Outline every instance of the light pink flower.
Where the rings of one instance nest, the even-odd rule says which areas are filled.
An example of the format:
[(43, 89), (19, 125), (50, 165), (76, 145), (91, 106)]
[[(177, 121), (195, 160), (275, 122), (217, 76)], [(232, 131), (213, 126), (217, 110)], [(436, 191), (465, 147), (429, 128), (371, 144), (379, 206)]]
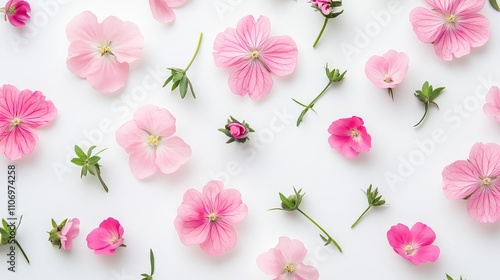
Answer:
[(30, 4), (26, 1), (22, 0), (9, 0), (6, 4), (4, 8), (5, 15), (4, 18), (7, 22), (7, 19), (13, 26), (18, 27), (24, 27), (26, 23), (30, 18), (30, 15), (27, 14), (31, 12)]
[(442, 172), (443, 180), (443, 190), (446, 197), (453, 200), (458, 200), (467, 199), (467, 207), (469, 215), (478, 221), (485, 223), (492, 223), (500, 220), (500, 145), (492, 143), (485, 144), (477, 143), (471, 149), (468, 160), (459, 160), (445, 167)]
[(369, 80), (376, 86), (380, 88), (388, 88), (389, 93), (392, 97), (392, 89), (396, 87), (396, 85), (402, 82), (408, 70), (409, 60), (408, 56), (402, 52), (397, 52), (393, 50), (390, 50), (381, 56), (373, 56), (366, 62), (365, 69), (365, 73)]
[(228, 124), (229, 131), (232, 136), (236, 139), (239, 139), (245, 137), (247, 133), (247, 129), (242, 124), (236, 122)]
[(283, 36), (269, 37), (270, 33), (270, 23), (267, 17), (261, 15), (256, 22), (253, 16), (249, 15), (241, 19), (238, 23), (236, 29), (232, 28), (228, 28), (217, 36), (214, 43), (214, 54), (215, 64), (219, 67), (227, 68), (231, 67), (236, 69), (229, 75), (229, 86), (233, 93), (242, 96), (247, 94), (253, 99), (261, 99), (267, 96), (271, 89), (273, 84), (271, 73), (280, 76), (285, 76), (290, 74), (294, 71), (297, 60), (297, 48), (295, 42), (289, 36)]
[(86, 239), (88, 248), (94, 251), (95, 254), (99, 254), (110, 255), (114, 254), (115, 250), (120, 246), (124, 247), (123, 242), (123, 236), (124, 230), (118, 221), (110, 217), (100, 223), (99, 227), (93, 230), (88, 235)]
[(354, 158), (362, 152), (368, 152), (371, 147), (371, 136), (367, 132), (362, 119), (356, 116), (349, 118), (343, 118), (332, 122), (328, 130), (331, 135), (328, 140), (329, 143), (332, 148), (337, 150), (344, 156), (348, 158)]
[(72, 246), (72, 240), (78, 236), (79, 234), (80, 228), (79, 230), (80, 223), (79, 219), (75, 218), (73, 219), (69, 219), (59, 233), (59, 236), (62, 248), (65, 250), (70, 250)]
[(310, 3), (315, 6), (325, 15), (329, 15), (332, 11), (332, 9), (331, 4), (333, 0), (311, 0)]
[(175, 227), (182, 243), (187, 246), (194, 245), (200, 245), (203, 251), (212, 256), (218, 256), (230, 250), (235, 247), (237, 240), (236, 232), (233, 227), (233, 225), (243, 220), (247, 215), (247, 206), (242, 202), (240, 191), (233, 189), (224, 189), (223, 183), (219, 181), (210, 181), (205, 186), (202, 193), (194, 189), (189, 189), (184, 195), (183, 201), (177, 212), (177, 216), (175, 220)]
[(176, 16), (172, 8), (180, 7), (185, 4), (188, 0), (149, 0), (151, 11), (155, 19), (163, 23), (169, 23), (175, 20)]
[(280, 237), (278, 245), (267, 252), (262, 254), (257, 257), (257, 264), (262, 271), (269, 275), (276, 276), (275, 280), (315, 280), (319, 279), (319, 271), (314, 267), (303, 263), (304, 258), (306, 257), (307, 251), (303, 243), (298, 240), (292, 240), (287, 237)]
[(19, 91), (15, 86), (9, 85), (5, 85), (0, 88), (0, 153), (4, 154), (9, 160), (15, 160), (19, 159), (23, 156), (31, 153), (36, 145), (38, 138), (35, 129), (51, 122), (56, 117), (56, 109), (51, 101), (46, 100), (44, 95), (39, 91), (33, 92), (29, 90)]
[(488, 41), (490, 34), (490, 24), (487, 18), (478, 13), (485, 4), (486, 0), (425, 0), (433, 9), (427, 9), (422, 7), (418, 7), (412, 10), (410, 14), (410, 20), (413, 26), (413, 29), (419, 39), (425, 43), (432, 43), (437, 55), (444, 60), (452, 60), (454, 56), (458, 58), (470, 53), (471, 47), (479, 47), (483, 45)]
[(188, 161), (191, 156), (191, 148), (181, 138), (174, 136), (176, 119), (165, 109), (161, 109), (152, 105), (145, 105), (137, 110), (132, 120), (122, 125), (116, 132), (116, 139), (119, 145), (123, 147), (130, 156), (129, 160), (131, 171), (137, 178), (142, 179), (149, 177), (156, 173), (158, 169), (165, 174), (169, 174), (175, 172), (184, 164)]
[(104, 92), (113, 92), (123, 88), (128, 78), (129, 70), (129, 64), (140, 58), (144, 43), (144, 39), (137, 26), (130, 22), (124, 22), (113, 16), (108, 17), (101, 23), (97, 23), (97, 18), (92, 12), (86, 11), (77, 16), (67, 25), (66, 32), (68, 39), (70, 42), (68, 53), (67, 64), (68, 69), (74, 74), (87, 80), (94, 89)]
[(421, 263), (430, 262), (434, 262), (438, 259), (440, 251), (439, 247), (435, 245), (432, 245), (436, 237), (434, 232), (430, 227), (418, 221), (416, 224), (412, 226), (411, 231), (407, 226), (400, 223), (392, 227), (387, 233), (388, 240), (394, 251), (405, 259), (411, 261), (414, 265), (418, 265)]
[(500, 122), (500, 90), (498, 87), (494, 86), (490, 88), (490, 89), (486, 96), (486, 102), (483, 107), (483, 110), (486, 115), (494, 118), (495, 120)]

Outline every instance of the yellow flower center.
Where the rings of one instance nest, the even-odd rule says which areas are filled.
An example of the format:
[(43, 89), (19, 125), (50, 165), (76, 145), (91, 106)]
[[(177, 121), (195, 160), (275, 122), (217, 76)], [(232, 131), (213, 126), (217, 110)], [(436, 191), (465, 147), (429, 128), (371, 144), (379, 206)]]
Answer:
[(449, 15), (447, 19), (447, 22), (450, 23), (455, 23), (456, 21), (456, 16), (454, 15)]
[(7, 13), (10, 15), (14, 15), (16, 11), (15, 5), (11, 5), (8, 10)]
[(259, 57), (259, 51), (255, 50), (251, 52), (251, 58), (255, 59)]
[(295, 269), (294, 265), (290, 264), (286, 266), (285, 265), (284, 271), (289, 272), (287, 273), (292, 273)]
[(353, 138), (356, 138), (360, 136), (360, 135), (359, 131), (355, 129), (351, 129), (349, 133), (351, 134), (349, 135)]
[(208, 215), (208, 218), (210, 222), (215, 222), (218, 218), (216, 214), (214, 213), (212, 213)]
[(118, 242), (120, 238), (119, 237), (118, 235), (113, 235), (110, 239), (110, 243), (114, 244)]
[(11, 121), (11, 125), (14, 126), (18, 126), (21, 122), (21, 120), (17, 117), (16, 117)]
[(408, 255), (412, 255), (414, 253), (415, 249), (412, 245), (406, 245), (404, 248), (405, 253)]
[(150, 135), (148, 140), (148, 144), (152, 146), (157, 146), (159, 143), (160, 138), (159, 136), (151, 135)]
[(103, 56), (107, 54), (109, 54), (113, 55), (113, 54), (110, 47), (111, 42), (108, 43), (100, 47), (99, 50), (100, 55)]
[(487, 177), (488, 178), (484, 178), (481, 183), (482, 183), (482, 186), (489, 187), (487, 186), (491, 185), (492, 181), (493, 181), (492, 179)]

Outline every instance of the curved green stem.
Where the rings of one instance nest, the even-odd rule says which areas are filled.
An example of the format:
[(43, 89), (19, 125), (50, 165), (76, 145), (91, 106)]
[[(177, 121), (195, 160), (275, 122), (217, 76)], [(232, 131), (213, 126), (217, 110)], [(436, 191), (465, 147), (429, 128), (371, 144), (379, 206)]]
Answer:
[(96, 172), (96, 174), (101, 184), (106, 192), (109, 192), (109, 190), (107, 186), (103, 180), (101, 176), (100, 168), (98, 164), (95, 164)]
[(310, 105), (305, 106), (305, 105), (295, 100), (294, 101), (300, 105), (305, 107), (304, 109), (299, 116), (299, 117), (296, 124), (298, 127), (303, 120), (303, 118), (309, 109), (312, 109), (315, 104), (319, 99), (327, 90), (333, 82), (334, 81), (329, 81), (329, 82), (327, 85), (315, 99), (308, 104)]
[(341, 253), (342, 251), (342, 250), (338, 243), (324, 230), (321, 226), (304, 212), (298, 208), (296, 209), (315, 225), (329, 238), (329, 242), (330, 240), (337, 248)]
[(357, 225), (367, 212), (371, 209), (372, 205), (369, 205), (368, 207), (359, 217), (353, 224), (351, 227), (352, 228), (353, 228)]
[(425, 110), (424, 114), (418, 123), (413, 126), (416, 127), (422, 123), (426, 116), (427, 115), (429, 106), (428, 103), (425, 103)]
[(17, 240), (17, 239), (14, 238), (13, 242), (14, 240), (14, 242), (19, 248), (21, 252), (26, 260), (29, 265), (30, 263), (30, 261), (23, 249), (22, 247)]
[(190, 68), (196, 57), (199, 51), (201, 43), (203, 37), (203, 33), (200, 33), (200, 34), (196, 50), (191, 60), (188, 65), (185, 69), (184, 72), (187, 72), (189, 68)]
[(316, 40), (313, 45), (313, 47), (314, 49), (317, 45), (325, 29), (328, 22), (329, 18), (325, 17), (324, 23)]

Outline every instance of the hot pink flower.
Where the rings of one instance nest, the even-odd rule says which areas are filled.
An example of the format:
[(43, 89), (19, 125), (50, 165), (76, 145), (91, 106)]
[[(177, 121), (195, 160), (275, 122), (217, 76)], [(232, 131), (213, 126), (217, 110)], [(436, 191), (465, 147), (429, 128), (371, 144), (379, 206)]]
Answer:
[(331, 5), (333, 0), (310, 0), (311, 4), (317, 7), (324, 15), (328, 15), (332, 12), (332, 8)]
[(247, 206), (242, 202), (240, 191), (233, 189), (224, 189), (221, 181), (210, 181), (205, 186), (202, 193), (194, 189), (189, 189), (184, 195), (183, 201), (177, 212), (177, 216), (175, 220), (175, 227), (183, 244), (188, 246), (193, 245), (199, 245), (208, 254), (214, 256), (220, 255), (230, 250), (235, 247), (237, 240), (236, 232), (233, 227), (233, 224), (240, 222), (247, 216)]
[(75, 218), (73, 219), (69, 219), (59, 233), (59, 236), (62, 248), (65, 250), (67, 250), (71, 249), (72, 245), (72, 240), (78, 236), (79, 234), (80, 228), (79, 230), (80, 223), (79, 219)]
[(256, 23), (253, 16), (249, 15), (240, 20), (236, 28), (228, 28), (217, 36), (214, 43), (214, 57), (216, 66), (226, 68), (233, 67), (237, 69), (229, 75), (229, 86), (233, 93), (242, 96), (247, 94), (253, 99), (261, 99), (267, 96), (271, 89), (273, 84), (271, 73), (280, 76), (285, 76), (290, 74), (294, 71), (297, 60), (297, 48), (295, 42), (289, 36), (269, 37), (270, 31), (270, 23), (268, 18), (264, 16), (260, 16)]
[(443, 190), (446, 197), (453, 200), (457, 200), (468, 199), (467, 203), (467, 207), (469, 215), (478, 221), (485, 223), (492, 223), (500, 220), (500, 180), (498, 180), (500, 173), (500, 145), (492, 143), (485, 144), (477, 143), (471, 149), (468, 160), (459, 160), (445, 167), (442, 173), (443, 179)]
[(113, 16), (108, 17), (101, 23), (97, 23), (97, 17), (92, 13), (87, 11), (75, 17), (67, 26), (66, 33), (70, 44), (68, 53), (67, 64), (68, 69), (74, 74), (82, 78), (86, 78), (92, 87), (99, 91), (106, 92), (113, 92), (123, 88), (128, 78), (129, 68), (129, 63), (139, 59), (143, 48), (144, 40), (142, 35), (136, 25), (130, 22), (124, 22)]
[(500, 121), (500, 90), (498, 87), (494, 86), (490, 88), (490, 89), (486, 96), (486, 104), (483, 106), (483, 110), (486, 115), (494, 118), (496, 121)]
[(4, 19), (9, 21), (13, 26), (18, 27), (25, 27), (26, 21), (30, 19), (29, 12), (31, 12), (30, 4), (26, 1), (22, 0), (9, 0), (3, 9), (5, 13)]
[(232, 124), (228, 124), (229, 131), (232, 136), (236, 139), (238, 139), (242, 138), (246, 136), (247, 132), (246, 128), (241, 124), (239, 123), (230, 123)]
[(180, 168), (191, 156), (191, 147), (178, 137), (172, 136), (175, 132), (175, 127), (176, 119), (165, 109), (161, 109), (152, 105), (145, 105), (137, 110), (132, 120), (122, 125), (116, 132), (116, 138), (119, 145), (123, 147), (130, 156), (129, 160), (131, 171), (137, 178), (142, 179), (149, 177), (156, 173), (158, 169), (165, 174), (169, 174), (174, 172)]
[(396, 87), (396, 85), (402, 82), (408, 70), (409, 58), (405, 53), (392, 50), (390, 50), (382, 56), (373, 56), (366, 62), (365, 69), (365, 73), (368, 78), (374, 85), (380, 88), (387, 88), (392, 98), (392, 89)]
[(418, 221), (410, 230), (406, 225), (400, 224), (391, 227), (391, 229), (387, 232), (387, 236), (389, 243), (397, 254), (410, 261), (415, 265), (419, 265), (421, 263), (430, 262), (434, 262), (438, 259), (440, 251), (439, 247), (435, 245), (432, 245), (436, 237), (434, 232), (430, 227)]
[(344, 157), (353, 158), (362, 152), (368, 152), (371, 147), (371, 136), (367, 133), (366, 129), (363, 125), (364, 123), (362, 119), (356, 116), (349, 118), (343, 118), (332, 122), (328, 130), (331, 135), (328, 140), (329, 143), (332, 148), (338, 150)]
[(425, 0), (433, 9), (426, 9), (422, 7), (417, 7), (411, 11), (410, 18), (414, 31), (419, 39), (425, 43), (432, 43), (437, 55), (444, 60), (452, 60), (454, 56), (458, 58), (470, 53), (471, 47), (479, 47), (483, 45), (488, 41), (490, 34), (490, 24), (487, 18), (478, 13), (485, 4), (486, 0)]
[(276, 276), (275, 280), (315, 280), (319, 279), (319, 273), (315, 267), (303, 264), (303, 261), (306, 256), (307, 251), (303, 243), (297, 240), (292, 240), (287, 237), (280, 237), (278, 245), (274, 248), (265, 253), (262, 254), (257, 257), (257, 264), (262, 271), (270, 275)]
[(155, 19), (163, 23), (169, 23), (175, 20), (176, 16), (172, 8), (180, 7), (185, 4), (188, 0), (149, 0), (150, 7), (152, 12)]
[(38, 138), (35, 129), (51, 122), (56, 117), (56, 109), (51, 101), (45, 100), (45, 96), (39, 91), (33, 92), (29, 90), (19, 91), (15, 86), (9, 85), (0, 86), (0, 153), (4, 154), (9, 160), (17, 160), (23, 156), (31, 153), (36, 145)]
[(107, 219), (100, 223), (99, 227), (93, 230), (88, 235), (86, 239), (88, 248), (94, 251), (95, 254), (99, 254), (110, 255), (114, 254), (115, 250), (120, 246), (124, 247), (123, 242), (123, 236), (124, 230), (118, 221), (111, 217)]

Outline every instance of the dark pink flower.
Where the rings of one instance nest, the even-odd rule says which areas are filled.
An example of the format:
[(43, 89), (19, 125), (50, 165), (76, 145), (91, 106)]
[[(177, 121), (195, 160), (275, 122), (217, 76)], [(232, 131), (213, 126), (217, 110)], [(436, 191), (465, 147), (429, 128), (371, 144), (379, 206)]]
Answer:
[(149, 0), (150, 8), (153, 15), (155, 19), (163, 23), (169, 23), (175, 20), (176, 16), (172, 8), (180, 7), (185, 4), (188, 0)]
[(183, 201), (177, 212), (177, 216), (175, 220), (175, 227), (182, 243), (187, 246), (194, 245), (199, 245), (208, 254), (214, 256), (220, 255), (230, 250), (235, 247), (237, 240), (236, 232), (233, 227), (233, 224), (240, 222), (247, 216), (247, 206), (242, 202), (240, 191), (233, 189), (224, 189), (223, 183), (219, 181), (210, 181), (203, 189), (203, 194), (194, 189), (189, 189), (184, 195)]
[(485, 44), (489, 40), (490, 34), (490, 24), (487, 18), (478, 13), (484, 6), (487, 0), (426, 0), (426, 3), (432, 7), (432, 9), (427, 9), (422, 7), (418, 7), (412, 10), (410, 14), (410, 20), (413, 26), (413, 29), (419, 39), (425, 43), (432, 43), (437, 55), (444, 60), (452, 60), (454, 56), (458, 58), (470, 53), (471, 47), (479, 47)]
[(6, 4), (4, 8), (5, 16), (4, 18), (10, 22), (13, 26), (18, 27), (24, 27), (28, 19), (30, 19), (30, 15), (27, 14), (31, 11), (30, 5), (27, 1), (21, 0), (9, 0)]
[(123, 236), (124, 230), (118, 221), (111, 217), (107, 219), (100, 223), (99, 227), (93, 230), (88, 235), (86, 239), (88, 248), (94, 251), (95, 254), (99, 254), (110, 255), (114, 254), (115, 250), (120, 246), (124, 247), (123, 242)]
[(48, 124), (56, 117), (56, 109), (51, 101), (46, 100), (44, 95), (39, 91), (33, 92), (29, 90), (19, 91), (15, 86), (9, 85), (5, 85), (0, 88), (0, 153), (4, 154), (9, 160), (15, 160), (19, 159), (23, 156), (31, 153), (36, 145), (38, 138), (35, 129)]
[(494, 86), (492, 87), (491, 87), (486, 96), (486, 102), (483, 107), (483, 110), (486, 115), (494, 118), (495, 120), (500, 122), (500, 88)]
[(435, 245), (432, 245), (436, 237), (434, 232), (430, 227), (418, 221), (410, 230), (406, 225), (400, 224), (391, 227), (391, 228), (387, 233), (388, 240), (394, 251), (406, 259), (410, 261), (415, 265), (419, 265), (421, 263), (430, 262), (434, 262), (438, 259), (440, 251), (439, 247)]
[(331, 5), (333, 0), (310, 0), (311, 4), (317, 7), (324, 15), (328, 15), (332, 12), (332, 8)]
[(232, 123), (227, 125), (231, 134), (235, 139), (239, 139), (246, 136), (246, 129), (242, 124), (238, 123)]
[(362, 119), (356, 116), (349, 118), (343, 118), (332, 122), (328, 130), (331, 135), (328, 140), (329, 143), (332, 148), (338, 150), (344, 157), (353, 158), (362, 152), (368, 152), (371, 147), (371, 136), (368, 134), (366, 129), (363, 125), (364, 123)]

